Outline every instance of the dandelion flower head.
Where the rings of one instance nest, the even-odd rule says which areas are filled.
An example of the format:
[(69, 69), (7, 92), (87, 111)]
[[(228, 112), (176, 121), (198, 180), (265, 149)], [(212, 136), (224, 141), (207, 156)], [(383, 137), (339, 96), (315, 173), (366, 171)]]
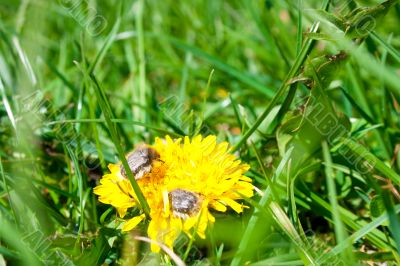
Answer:
[[(167, 136), (163, 139), (156, 138), (154, 145), (148, 146), (157, 152), (159, 157), (152, 162), (151, 170), (136, 180), (150, 208), (150, 221), (147, 231), (149, 237), (156, 242), (151, 245), (152, 251), (158, 252), (160, 248), (156, 243), (161, 243), (172, 249), (174, 242), (182, 231), (191, 238), (194, 234), (205, 239), (205, 232), (208, 225), (214, 223), (215, 219), (209, 209), (221, 212), (226, 212), (228, 207), (240, 214), (246, 206), (236, 201), (253, 195), (253, 187), (250, 179), (243, 174), (250, 168), (229, 152), (229, 146), (227, 142), (217, 143), (215, 136), (208, 136), (204, 138), (199, 135), (190, 140), (189, 137), (179, 138), (174, 140)], [(99, 201), (114, 206), (117, 210), (120, 217), (125, 217), (129, 209), (137, 206), (137, 199), (130, 182), (123, 173), (121, 164), (110, 164), (109, 169), (111, 173), (104, 175), (100, 181), (100, 185), (95, 188), (93, 192), (99, 196)], [(123, 231), (133, 230), (145, 217), (143, 213), (125, 221), (122, 227)]]

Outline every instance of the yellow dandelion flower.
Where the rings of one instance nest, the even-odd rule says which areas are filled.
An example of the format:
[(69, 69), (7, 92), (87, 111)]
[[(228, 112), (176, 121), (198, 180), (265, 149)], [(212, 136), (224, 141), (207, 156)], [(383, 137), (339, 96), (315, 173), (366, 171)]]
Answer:
[[(141, 174), (137, 181), (150, 207), (150, 216), (151, 220), (148, 227), (148, 236), (153, 240), (172, 248), (175, 240), (182, 231), (191, 237), (193, 233), (204, 239), (207, 225), (214, 223), (215, 219), (210, 212), (210, 208), (220, 212), (226, 212), (228, 207), (241, 214), (245, 206), (235, 200), (253, 196), (252, 180), (243, 174), (250, 168), (229, 152), (227, 141), (217, 144), (215, 135), (204, 138), (197, 136), (191, 140), (187, 137), (174, 140), (167, 135), (165, 139), (157, 138), (150, 148), (157, 152), (157, 159), (152, 162), (147, 162), (146, 169), (150, 169), (149, 163), (151, 163), (151, 170)], [(121, 217), (124, 217), (128, 209), (136, 206), (137, 199), (128, 179), (121, 172), (121, 165), (109, 164), (110, 173), (103, 176), (99, 185), (94, 189), (94, 193), (99, 195), (99, 201), (114, 206)], [(146, 215), (142, 214), (126, 221), (122, 228), (123, 232), (131, 230), (144, 219)], [(151, 249), (155, 252), (159, 251), (159, 245), (152, 244)]]

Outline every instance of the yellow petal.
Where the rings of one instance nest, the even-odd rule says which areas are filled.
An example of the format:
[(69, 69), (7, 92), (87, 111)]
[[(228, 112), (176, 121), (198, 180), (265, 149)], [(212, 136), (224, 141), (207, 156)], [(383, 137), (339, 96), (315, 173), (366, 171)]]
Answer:
[(182, 224), (180, 219), (174, 218), (169, 219), (165, 219), (160, 216), (155, 216), (151, 221), (148, 228), (148, 236), (153, 240), (157, 243), (153, 243), (151, 245), (151, 252), (159, 252), (160, 250), (158, 243), (163, 243), (164, 244), (171, 249), (173, 248), (173, 244), (178, 236), (182, 229)]
[(194, 227), (195, 227), (198, 222), (198, 217), (196, 216), (192, 216), (194, 217), (190, 217), (185, 220), (184, 219), (183, 225), (183, 229), (185, 232), (186, 233), (190, 236), (190, 229)]
[(172, 249), (173, 248), (173, 244), (174, 242), (177, 238), (182, 229), (182, 223), (180, 219), (176, 218), (172, 218), (170, 221), (169, 227), (167, 230), (163, 235), (163, 241), (168, 247)]
[(145, 216), (143, 213), (142, 215), (134, 217), (126, 222), (125, 223), (122, 228), (122, 231), (129, 231), (131, 230), (139, 224), (145, 217)]
[(205, 231), (207, 227), (209, 222), (209, 218), (214, 217), (210, 216), (212, 217), (209, 216), (209, 212), (207, 208), (205, 206), (202, 211), (200, 215), (199, 220), (197, 227), (197, 234), (198, 234), (200, 238), (205, 239)]
[(218, 201), (214, 201), (210, 204), (211, 206), (211, 207), (218, 211), (222, 212), (226, 212), (227, 208), (225, 205)]
[(192, 139), (192, 143), (195, 144), (200, 144), (202, 140), (202, 135), (198, 135), (196, 136)]
[(246, 176), (243, 176), (243, 174), (240, 178), (240, 180), (247, 182), (250, 182), (251, 184), (252, 180), (252, 179)]
[(164, 211), (163, 215), (164, 217), (168, 217), (170, 214), (170, 206), (169, 201), (168, 192), (169, 191), (165, 190), (163, 192), (163, 202), (164, 208), (163, 212)]
[[(152, 219), (149, 224), (147, 232), (149, 238), (150, 238), (153, 240), (158, 242), (159, 241), (157, 237), (159, 231), (159, 224), (156, 217), (152, 217)], [(160, 250), (160, 246), (155, 243), (151, 243), (151, 251), (154, 252), (159, 252)]]
[(120, 217), (122, 218), (126, 215), (127, 209), (128, 208), (118, 208), (117, 206), (117, 210)]
[(120, 171), (120, 166), (116, 164), (109, 164), (108, 167), (111, 173), (116, 173)]
[(238, 203), (230, 198), (228, 198), (224, 197), (223, 199), (222, 197), (223, 202), (224, 202), (229, 206), (235, 211), (238, 213), (240, 213), (244, 210), (243, 209), (242, 205)]

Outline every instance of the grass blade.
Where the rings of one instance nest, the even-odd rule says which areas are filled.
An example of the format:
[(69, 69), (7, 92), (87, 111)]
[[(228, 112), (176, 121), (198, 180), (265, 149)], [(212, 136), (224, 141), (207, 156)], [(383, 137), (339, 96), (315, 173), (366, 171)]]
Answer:
[(105, 95), (104, 91), (100, 85), (93, 74), (90, 76), (95, 86), (95, 93), (101, 109), (105, 118), (105, 120), (113, 142), (117, 150), (119, 158), (120, 159), (125, 170), (127, 174), (133, 189), (138, 199), (141, 208), (148, 218), (149, 216), (149, 207), (144, 196), (139, 187), (125, 157), (123, 149), (120, 143), (120, 138), (117, 129), (112, 121), (113, 117), (112, 111), (109, 104), (107, 100), (103, 95)]
[[(237, 151), (256, 130), (261, 124), (278, 102), (285, 92), (288, 86), (289, 86), (288, 81), (294, 77), (299, 71), (301, 66), (304, 62), (311, 51), (315, 41), (311, 39), (307, 39), (301, 51), (297, 57), (293, 65), (287, 75), (282, 84), (273, 97), (265, 109), (255, 122), (234, 146), (233, 151)], [(319, 27), (319, 22), (315, 22), (311, 27), (310, 32), (317, 32)], [(329, 0), (323, 3), (323, 9), (328, 8)]]
[[(325, 163), (325, 173), (328, 192), (329, 201), (332, 209), (332, 216), (333, 224), (335, 231), (336, 238), (337, 244), (343, 243), (347, 237), (347, 235), (344, 227), (340, 217), (339, 208), (338, 210), (337, 194), (335, 181), (335, 177), (332, 168), (332, 161), (328, 145), (325, 141), (322, 143), (322, 147), (323, 155)], [(346, 261), (350, 261), (351, 255), (352, 250), (351, 249), (342, 255), (346, 258)]]

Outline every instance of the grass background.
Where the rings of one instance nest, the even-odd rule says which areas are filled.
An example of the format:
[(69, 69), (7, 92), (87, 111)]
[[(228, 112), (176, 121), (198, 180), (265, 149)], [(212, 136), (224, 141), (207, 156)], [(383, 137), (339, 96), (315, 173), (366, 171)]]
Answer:
[(170, 135), (174, 137), (215, 134), (220, 141), (228, 140), (240, 158), (252, 166), (247, 175), (253, 178), (258, 194), (246, 202), (251, 208), (242, 215), (215, 213), (217, 220), (207, 233), (207, 240), (179, 238), (174, 251), (188, 265), (328, 265), (378, 264), (398, 265), (400, 261), (399, 185), (400, 181), (400, 130), (399, 25), (400, 7), (396, 1), (388, 1), (391, 5), (379, 5), (381, 1), (219, 1), (95, 1), (3, 0), (0, 4), (0, 87), (2, 103), (0, 107), (0, 263), (12, 265), (94, 265), (98, 264), (151, 265), (177, 263), (164, 254), (151, 254), (145, 242), (133, 238), (145, 234), (145, 225), (125, 236), (116, 228), (118, 221), (115, 210), (97, 202), (92, 190), (110, 162), (116, 162), (139, 142), (151, 143), (156, 136)]

